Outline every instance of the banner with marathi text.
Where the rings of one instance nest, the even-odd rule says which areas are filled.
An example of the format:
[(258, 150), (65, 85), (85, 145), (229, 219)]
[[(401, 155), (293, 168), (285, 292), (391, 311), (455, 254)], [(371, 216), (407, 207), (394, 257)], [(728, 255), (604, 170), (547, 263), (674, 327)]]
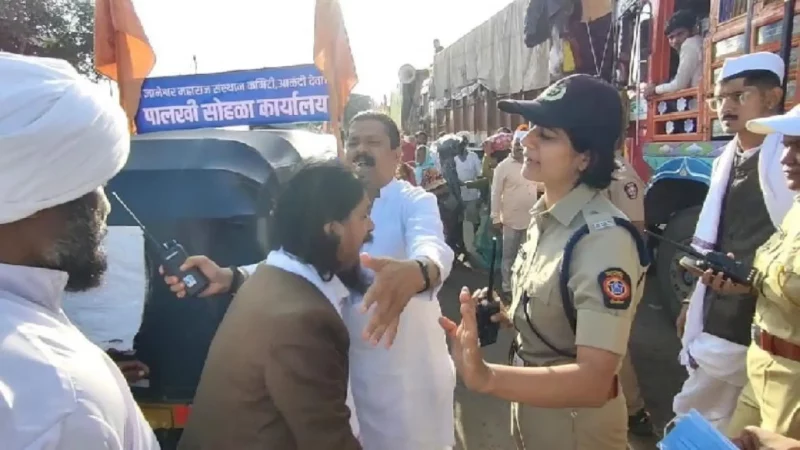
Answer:
[(201, 128), (210, 128), (245, 125), (265, 125), (298, 122), (320, 122), (329, 120), (327, 83), (315, 65), (309, 65), (207, 74), (146, 78), (143, 84), (140, 105), (136, 117), (136, 125), (139, 133)]

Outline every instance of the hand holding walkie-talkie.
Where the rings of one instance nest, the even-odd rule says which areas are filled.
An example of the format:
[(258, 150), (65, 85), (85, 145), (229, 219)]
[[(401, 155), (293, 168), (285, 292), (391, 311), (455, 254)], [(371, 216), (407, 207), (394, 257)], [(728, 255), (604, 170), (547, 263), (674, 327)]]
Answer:
[(149, 232), (137, 217), (115, 192), (110, 193), (125, 210), (142, 231), (144, 235), (160, 254), (162, 258), (162, 265), (165, 275), (174, 276), (181, 280), (185, 287), (187, 296), (192, 297), (196, 296), (205, 290), (209, 285), (209, 281), (207, 277), (197, 269), (190, 269), (182, 272), (181, 267), (187, 259), (188, 255), (183, 246), (175, 240), (170, 241), (162, 244), (153, 236)]
[(674, 247), (688, 254), (691, 258), (684, 258), (680, 261), (681, 265), (703, 272), (709, 269), (716, 273), (721, 273), (725, 279), (729, 279), (735, 283), (747, 286), (753, 286), (758, 280), (759, 274), (756, 269), (721, 252), (713, 251), (703, 254), (695, 250), (689, 246), (678, 243), (647, 230), (645, 234)]

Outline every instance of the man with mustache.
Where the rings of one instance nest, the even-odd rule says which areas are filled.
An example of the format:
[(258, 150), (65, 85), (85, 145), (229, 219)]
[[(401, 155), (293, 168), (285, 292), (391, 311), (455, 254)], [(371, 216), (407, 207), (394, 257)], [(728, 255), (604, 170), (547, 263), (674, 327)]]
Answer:
[(369, 216), (371, 201), (357, 176), (337, 160), (310, 164), (299, 171), (285, 186), (277, 201), (272, 217), (270, 244), (272, 248), (264, 264), (260, 264), (233, 300), (212, 342), (195, 398), (191, 415), (180, 444), (180, 450), (243, 450), (254, 449), (317, 450), (361, 450), (348, 380), (350, 338), (340, 312), (350, 293), (337, 275), (358, 268), (360, 247), (371, 240), (373, 224)]
[[(736, 135), (714, 162), (709, 190), (700, 214), (692, 244), (698, 251), (705, 252), (712, 250), (735, 254), (738, 260), (751, 265), (756, 251), (775, 231), (791, 205), (793, 195), (784, 182), (780, 164), (782, 135), (776, 133), (765, 136), (745, 129), (747, 121), (772, 115), (776, 112), (783, 97), (781, 87), (785, 69), (783, 61), (773, 53), (759, 52), (725, 60), (713, 96), (709, 101), (709, 108), (717, 113), (724, 130)], [(689, 377), (674, 400), (673, 409), (679, 417), (694, 408), (719, 429), (724, 429), (730, 419), (740, 392), (746, 382), (745, 355), (751, 340), (751, 328), (757, 297), (752, 293), (726, 293), (711, 283), (712, 273), (699, 271), (690, 264), (686, 266), (690, 272), (702, 277), (680, 315), (677, 326), (682, 338), (681, 362), (689, 372)]]
[(151, 450), (159, 447), (154, 435), (135, 402), (127, 383), (113, 361), (69, 322), (60, 304), (63, 291), (80, 292), (99, 286), (106, 268), (106, 258), (101, 247), (110, 206), (102, 187), (121, 170), (128, 157), (130, 143), (126, 117), (120, 107), (63, 60), (19, 56), (0, 52), (0, 440), (3, 450), (73, 449), (88, 450)]

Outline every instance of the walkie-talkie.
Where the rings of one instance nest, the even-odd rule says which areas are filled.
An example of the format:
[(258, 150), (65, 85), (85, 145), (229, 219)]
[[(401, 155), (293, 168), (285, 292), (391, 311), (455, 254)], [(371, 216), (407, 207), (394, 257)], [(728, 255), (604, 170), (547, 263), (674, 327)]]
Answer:
[(756, 269), (732, 258), (726, 254), (721, 252), (713, 251), (703, 254), (690, 247), (671, 240), (647, 230), (646, 234), (678, 249), (688, 254), (697, 260), (691, 262), (691, 266), (703, 271), (710, 269), (716, 273), (722, 273), (724, 277), (728, 278), (733, 282), (747, 286), (752, 286), (756, 283), (759, 273)]
[(476, 319), (478, 327), (479, 342), (481, 347), (487, 346), (495, 343), (498, 335), (500, 324), (491, 321), (491, 317), (500, 312), (500, 306), (494, 298), (495, 265), (497, 248), (497, 240), (496, 236), (492, 236), (492, 246), (487, 294), (488, 299), (481, 300), (476, 307)]
[(197, 269), (193, 268), (186, 271), (181, 271), (181, 267), (188, 257), (184, 247), (175, 240), (164, 243), (160, 243), (146, 228), (132, 211), (114, 191), (111, 194), (125, 210), (142, 231), (147, 240), (154, 246), (161, 255), (163, 268), (166, 275), (174, 276), (181, 280), (185, 287), (187, 296), (193, 297), (201, 293), (209, 286), (209, 279)]

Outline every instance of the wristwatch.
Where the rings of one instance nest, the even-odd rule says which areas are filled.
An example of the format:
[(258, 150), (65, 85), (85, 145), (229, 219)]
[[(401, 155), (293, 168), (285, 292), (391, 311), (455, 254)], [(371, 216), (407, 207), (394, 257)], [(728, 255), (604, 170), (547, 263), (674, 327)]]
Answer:
[(237, 266), (230, 266), (229, 268), (232, 272), (233, 275), (229, 292), (232, 294), (236, 294), (240, 288), (243, 284), (246, 278), (241, 269)]
[(415, 260), (419, 267), (424, 281), (424, 287), (417, 293), (419, 294), (429, 290), (431, 286), (431, 282), (428, 270), (428, 263), (419, 260)]

